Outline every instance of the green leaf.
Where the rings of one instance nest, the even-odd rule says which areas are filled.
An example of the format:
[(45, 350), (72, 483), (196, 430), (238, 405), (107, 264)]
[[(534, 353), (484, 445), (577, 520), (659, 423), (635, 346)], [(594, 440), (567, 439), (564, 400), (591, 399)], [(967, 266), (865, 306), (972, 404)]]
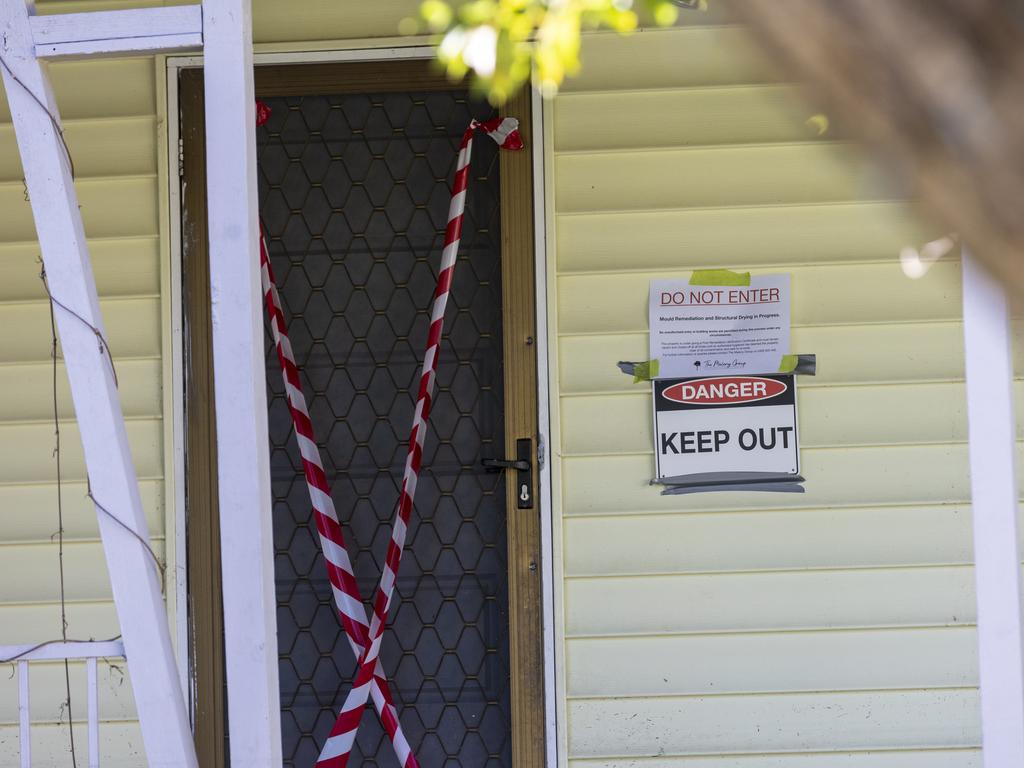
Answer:
[[(443, 0), (424, 0), (420, 7), (420, 17), (430, 30), (443, 35), (438, 50), (438, 58), (452, 79), (460, 79), (469, 72), (473, 73), (472, 89), (482, 93), (494, 104), (501, 104), (530, 81), (532, 71), (544, 96), (555, 95), (566, 78), (577, 74), (580, 68), (581, 29), (609, 29), (625, 35), (637, 28), (638, 18), (633, 9), (633, 0), (466, 0), (454, 3)], [(675, 23), (679, 11), (671, 0), (642, 0), (657, 24), (665, 26)], [(409, 20), (403, 20), (400, 30), (404, 35), (415, 29)], [(705, 0), (686, 0), (691, 7), (706, 7)]]

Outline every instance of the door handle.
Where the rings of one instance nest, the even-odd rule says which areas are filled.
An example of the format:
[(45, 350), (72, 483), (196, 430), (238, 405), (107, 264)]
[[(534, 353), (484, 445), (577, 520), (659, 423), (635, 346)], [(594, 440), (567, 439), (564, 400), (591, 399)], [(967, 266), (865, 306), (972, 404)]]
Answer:
[(529, 463), (525, 461), (501, 459), (483, 459), (481, 463), (486, 468), (490, 470), (497, 471), (505, 469), (515, 469), (521, 471), (529, 471), (530, 467)]
[(482, 465), (490, 471), (516, 470), (517, 508), (522, 509), (533, 509), (533, 491), (532, 482), (533, 462), (532, 440), (528, 438), (516, 440), (517, 459), (482, 459)]

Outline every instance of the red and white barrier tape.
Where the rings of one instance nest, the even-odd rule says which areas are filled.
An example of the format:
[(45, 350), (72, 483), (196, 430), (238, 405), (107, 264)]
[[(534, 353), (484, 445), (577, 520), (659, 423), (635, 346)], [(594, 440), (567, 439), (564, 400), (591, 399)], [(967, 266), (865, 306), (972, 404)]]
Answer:
[[(263, 292), (271, 331), (282, 372), (286, 395), (301, 456), (306, 482), (337, 611), (348, 640), (357, 658), (362, 656), (366, 648), (368, 631), (365, 611), (332, 499), (301, 385), (301, 381), (288, 336), (286, 324), (269, 259), (262, 224), (260, 230), (260, 255)], [(400, 764), (405, 768), (416, 768), (418, 764), (402, 731), (383, 669), (378, 659), (371, 683), (370, 694), (393, 745)]]
[[(287, 333), (287, 327), (269, 258), (262, 222), (260, 228), (260, 252), (262, 287), (271, 331), (282, 372), (287, 400), (292, 418), (328, 575), (339, 616), (347, 638), (357, 659), (365, 652), (368, 630), (365, 611), (327, 481), (302, 388), (298, 369)], [(419, 768), (399, 722), (397, 712), (382, 666), (379, 662), (375, 667), (370, 694), (401, 765), (405, 768)], [(256, 126), (266, 122), (272, 112), (264, 102), (256, 101)]]
[(421, 463), (423, 446), (431, 406), (446, 305), (452, 282), (461, 235), (469, 173), (473, 135), (477, 129), (484, 131), (504, 149), (517, 150), (523, 147), (516, 120), (512, 118), (497, 118), (486, 122), (471, 121), (462, 138), (455, 174), (438, 280), (432, 307), (427, 341), (400, 496), (384, 568), (374, 603), (374, 610), (367, 643), (359, 659), (359, 668), (354, 683), (317, 761), (317, 768), (346, 768), (368, 696), (372, 695), (378, 668), (380, 648), (403, 551)]

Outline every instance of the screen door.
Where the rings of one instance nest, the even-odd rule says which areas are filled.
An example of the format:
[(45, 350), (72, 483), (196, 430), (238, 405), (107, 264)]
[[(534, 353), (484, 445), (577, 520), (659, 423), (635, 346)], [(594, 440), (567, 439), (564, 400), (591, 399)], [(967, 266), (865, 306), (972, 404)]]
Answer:
[[(260, 211), (291, 341), (327, 475), (364, 601), (369, 607), (381, 572), (398, 495), (450, 198), (450, 186), (459, 140), (470, 119), (496, 115), (492, 107), (441, 80), (418, 61), (397, 64), (292, 66), (257, 71), (257, 90), (272, 112), (257, 134)], [(538, 511), (516, 505), (517, 473), (485, 469), (483, 459), (516, 458), (517, 439), (536, 445), (535, 359), (533, 354), (532, 213), (527, 155), (511, 161), (483, 136), (474, 145), (462, 241), (447, 313), (435, 395), (412, 519), (382, 653), (403, 728), (423, 766), (543, 765)], [(284, 765), (311, 767), (350, 687), (356, 665), (333, 604), (275, 351), (268, 332), (266, 341)], [(391, 766), (398, 764), (372, 706), (361, 724), (352, 765)]]
[[(372, 597), (382, 569), (401, 480), (449, 202), (448, 180), (463, 130), (472, 116), (488, 118), (490, 111), (455, 91), (267, 98), (272, 115), (257, 135), (262, 217), (292, 344), (341, 520), (348, 523), (349, 550), (362, 595)], [(479, 140), (475, 146), (462, 243), (451, 292), (434, 401), (407, 548), (397, 580), (394, 617), (385, 635), (383, 654), (404, 725), (423, 765), (507, 766), (511, 759), (504, 473), (485, 472), (480, 459), (504, 453), (499, 182), (496, 144)], [(267, 345), (281, 688), (286, 765), (312, 765), (353, 676), (352, 654), (336, 617), (275, 350)], [(359, 730), (356, 765), (391, 765), (391, 749), (378, 719), (367, 717)]]

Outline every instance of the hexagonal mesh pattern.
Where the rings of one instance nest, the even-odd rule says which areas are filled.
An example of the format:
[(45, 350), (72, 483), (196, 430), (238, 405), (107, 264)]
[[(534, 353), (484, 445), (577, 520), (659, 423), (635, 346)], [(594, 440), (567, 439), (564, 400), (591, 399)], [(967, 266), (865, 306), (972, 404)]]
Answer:
[[(293, 346), (337, 509), (345, 530), (361, 591), (368, 607), (382, 568), (398, 493), (449, 201), (449, 185), (459, 140), (471, 116), (488, 117), (491, 111), (454, 92), (269, 99), (272, 115), (258, 133), (261, 210)], [(407, 546), (382, 655), (410, 742), (423, 765), (505, 766), (510, 764), (507, 584), (504, 476), (481, 471), (480, 458), (503, 454), (500, 246), (497, 151), (491, 141), (477, 140), (461, 250), (450, 298), (435, 400)], [(283, 733), (286, 766), (312, 766), (355, 674), (355, 661), (335, 614), (276, 358), (267, 334), (267, 358)], [(376, 715), (367, 713), (360, 729), (352, 765), (391, 766), (398, 764)]]

